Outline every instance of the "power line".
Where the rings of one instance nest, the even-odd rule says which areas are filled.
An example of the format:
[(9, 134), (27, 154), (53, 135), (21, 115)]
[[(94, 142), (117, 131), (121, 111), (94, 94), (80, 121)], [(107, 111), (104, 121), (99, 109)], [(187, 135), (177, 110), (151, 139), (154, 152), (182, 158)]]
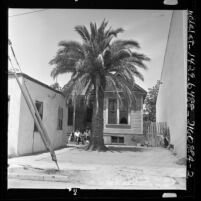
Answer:
[[(12, 48), (12, 43), (10, 39), (8, 39), (8, 43), (10, 46), (11, 50), (16, 62), (21, 73), (22, 73), (22, 71), (19, 64), (15, 54), (14, 51), (13, 46)], [(10, 61), (10, 56), (9, 59)], [(11, 65), (12, 65), (12, 64), (11, 63)]]
[(30, 12), (22, 13), (9, 16), (10, 17), (14, 17), (28, 14), (33, 13), (40, 12), (48, 10), (49, 9), (43, 9), (39, 10)]

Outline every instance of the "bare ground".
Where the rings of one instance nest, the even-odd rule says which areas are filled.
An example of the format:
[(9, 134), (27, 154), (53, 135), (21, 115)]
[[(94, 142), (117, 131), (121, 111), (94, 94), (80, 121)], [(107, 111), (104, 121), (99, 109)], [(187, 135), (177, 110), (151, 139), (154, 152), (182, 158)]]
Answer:
[[(80, 188), (115, 189), (186, 189), (186, 166), (177, 164), (178, 158), (168, 150), (161, 148), (120, 147), (112, 146), (107, 152), (86, 151), (81, 147), (70, 147), (56, 151), (57, 158), (60, 169), (60, 171), (57, 170), (55, 165), (48, 153), (31, 156), (27, 156), (9, 159), (8, 160), (9, 167), (7, 171), (11, 174), (14, 173), (24, 175), (30, 174), (31, 175), (54, 175), (63, 176), (67, 178), (65, 182), (69, 186)], [(14, 185), (9, 182), (11, 188)], [(55, 186), (59, 183), (55, 182)]]

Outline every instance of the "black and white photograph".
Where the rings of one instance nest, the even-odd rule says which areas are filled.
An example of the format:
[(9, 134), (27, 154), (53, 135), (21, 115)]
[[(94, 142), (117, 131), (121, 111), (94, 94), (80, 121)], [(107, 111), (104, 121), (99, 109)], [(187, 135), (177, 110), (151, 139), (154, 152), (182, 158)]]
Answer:
[(187, 185), (187, 55), (188, 51), (187, 42), (188, 18), (189, 10), (161, 9), (93, 9), (55, 8), (8, 8), (8, 118), (7, 149), (8, 153), (7, 184), (8, 189), (88, 189), (171, 190), (187, 190)]

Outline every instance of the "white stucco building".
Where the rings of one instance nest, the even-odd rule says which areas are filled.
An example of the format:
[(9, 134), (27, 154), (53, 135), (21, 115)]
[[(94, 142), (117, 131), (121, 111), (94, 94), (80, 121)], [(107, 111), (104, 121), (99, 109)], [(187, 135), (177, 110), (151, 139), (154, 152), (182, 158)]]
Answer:
[(187, 11), (178, 10), (174, 10), (171, 21), (168, 39), (166, 49), (165, 55), (164, 62), (161, 75), (161, 81), (162, 83), (159, 90), (156, 107), (156, 122), (166, 122), (170, 130), (171, 145), (173, 143), (175, 152), (181, 157), (186, 157), (186, 146), (187, 124)]
[[(8, 117), (8, 156), (16, 156), (45, 151), (46, 149), (34, 123), (34, 120), (32, 116), (26, 103), (22, 93), (13, 74), (9, 74), (8, 79), (8, 94), (9, 98)], [(67, 127), (67, 109), (64, 98), (61, 92), (57, 91), (46, 85), (32, 78), (25, 74), (18, 74), (19, 79), (23, 86), (22, 78), (24, 80), (31, 96), (38, 109), (45, 127), (47, 131), (49, 137), (53, 145), (54, 149), (59, 148), (65, 146), (65, 142), (64, 137)]]

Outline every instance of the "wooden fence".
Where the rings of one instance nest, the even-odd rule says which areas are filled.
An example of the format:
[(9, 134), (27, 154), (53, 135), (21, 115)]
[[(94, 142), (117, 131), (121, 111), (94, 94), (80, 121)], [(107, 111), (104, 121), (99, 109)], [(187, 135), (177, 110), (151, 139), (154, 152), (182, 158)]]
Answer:
[(146, 135), (148, 131), (148, 128), (152, 122), (150, 121), (143, 121), (143, 134)]
[(147, 129), (146, 138), (148, 145), (154, 147), (158, 147), (163, 146), (164, 139), (164, 135), (167, 134), (169, 139), (170, 139), (169, 130), (166, 122), (151, 122)]

